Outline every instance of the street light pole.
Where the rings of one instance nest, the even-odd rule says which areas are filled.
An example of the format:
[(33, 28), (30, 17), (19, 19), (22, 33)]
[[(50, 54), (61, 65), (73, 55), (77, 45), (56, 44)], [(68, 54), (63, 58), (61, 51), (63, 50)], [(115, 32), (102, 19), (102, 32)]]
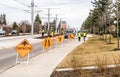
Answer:
[(117, 24), (117, 49), (115, 50), (120, 50), (119, 43), (119, 17), (118, 19), (119, 13), (118, 14), (119, 10), (118, 7), (119, 9), (118, 4), (117, 2), (117, 17), (116, 15), (117, 19), (115, 23)]
[(57, 28), (58, 30), (57, 25), (57, 13), (56, 16), (56, 26), (55, 24), (56, 29), (56, 33), (58, 33), (58, 32)]
[(50, 35), (50, 8), (48, 8), (48, 35)]
[[(117, 17), (117, 39), (118, 41), (117, 45), (118, 51), (120, 49), (119, 44), (119, 22), (118, 17)], [(118, 12), (117, 10), (117, 15), (118, 16)]]
[(118, 51), (120, 49), (119, 46), (119, 24), (118, 15), (119, 17), (118, 10), (118, 3), (117, 5), (117, 37), (118, 41), (117, 45)]
[(118, 8), (119, 4), (118, 6), (119, 2), (117, 5), (117, 33), (118, 45), (117, 44), (118, 48), (118, 51), (120, 49), (119, 46), (119, 16), (118, 18), (119, 14), (118, 11), (119, 13), (119, 6)]
[(60, 18), (59, 30), (59, 35), (61, 32), (61, 26), (62, 18)]
[(34, 32), (34, 0), (31, 0), (31, 34), (33, 38)]

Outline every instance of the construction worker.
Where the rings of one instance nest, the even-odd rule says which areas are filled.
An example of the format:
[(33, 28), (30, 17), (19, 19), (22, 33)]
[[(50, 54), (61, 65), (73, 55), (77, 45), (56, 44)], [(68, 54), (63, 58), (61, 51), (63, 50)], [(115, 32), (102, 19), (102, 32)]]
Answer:
[(82, 40), (81, 39), (81, 34), (82, 33), (78, 32), (78, 41)]
[(44, 29), (40, 30), (42, 31), (42, 37), (44, 37), (45, 30)]
[(83, 34), (83, 37), (84, 41), (85, 41), (87, 34), (85, 31)]
[(62, 30), (61, 35), (65, 34), (64, 33), (64, 30)]
[(54, 31), (51, 32), (52, 37), (54, 37)]
[(61, 35), (65, 34), (64, 33), (63, 27), (61, 30)]

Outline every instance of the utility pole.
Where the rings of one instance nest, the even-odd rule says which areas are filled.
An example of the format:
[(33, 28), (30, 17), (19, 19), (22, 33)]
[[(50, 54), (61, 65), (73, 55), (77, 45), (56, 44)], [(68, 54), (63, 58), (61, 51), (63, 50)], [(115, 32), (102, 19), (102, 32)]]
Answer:
[(60, 9), (58, 8), (48, 8), (48, 36), (50, 33), (50, 14), (51, 16), (50, 11), (52, 9)]
[[(62, 14), (56, 14), (56, 26), (55, 24), (56, 28), (56, 32), (58, 33), (58, 27), (57, 24), (58, 26), (57, 20), (58, 22), (58, 15), (64, 15)], [(61, 22), (61, 19), (60, 20)]]
[(31, 0), (31, 34), (33, 38), (34, 32), (34, 0)]
[(48, 36), (50, 33), (50, 8), (48, 8)]
[(58, 33), (57, 21), (57, 13), (56, 15), (56, 26), (55, 24), (56, 29), (56, 33)]
[(59, 30), (59, 34), (61, 31), (61, 24), (62, 18), (60, 18)]

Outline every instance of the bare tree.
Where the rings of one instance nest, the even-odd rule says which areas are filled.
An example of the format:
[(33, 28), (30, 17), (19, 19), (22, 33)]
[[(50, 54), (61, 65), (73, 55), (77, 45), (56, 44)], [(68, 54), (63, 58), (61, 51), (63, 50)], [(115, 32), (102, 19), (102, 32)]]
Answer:
[(20, 28), (20, 32), (25, 33), (23, 34), (27, 33), (30, 33), (31, 29), (30, 25), (28, 21), (25, 20), (23, 21), (19, 24)]
[(41, 24), (38, 24), (40, 23), (36, 21), (34, 24), (34, 32), (37, 33), (38, 33), (41, 28)]
[(3, 29), (4, 30), (6, 31), (6, 35), (10, 35), (8, 34), (12, 31), (12, 27), (8, 26), (4, 26)]

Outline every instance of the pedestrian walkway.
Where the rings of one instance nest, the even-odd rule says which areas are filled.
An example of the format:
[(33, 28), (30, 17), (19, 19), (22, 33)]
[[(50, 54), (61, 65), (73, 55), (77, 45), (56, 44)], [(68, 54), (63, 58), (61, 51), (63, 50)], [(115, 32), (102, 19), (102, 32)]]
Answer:
[(56, 67), (64, 58), (67, 54), (71, 52), (74, 48), (84, 42), (82, 41), (78, 43), (78, 39), (76, 37), (75, 39), (71, 41), (69, 39), (68, 42), (69, 43), (65, 43), (58, 46), (54, 48), (52, 48), (47, 51), (43, 53), (38, 56), (34, 57), (35, 58), (30, 59), (28, 64), (26, 63), (22, 63), (11, 68), (0, 74), (0, 77), (50, 77), (51, 74)]

